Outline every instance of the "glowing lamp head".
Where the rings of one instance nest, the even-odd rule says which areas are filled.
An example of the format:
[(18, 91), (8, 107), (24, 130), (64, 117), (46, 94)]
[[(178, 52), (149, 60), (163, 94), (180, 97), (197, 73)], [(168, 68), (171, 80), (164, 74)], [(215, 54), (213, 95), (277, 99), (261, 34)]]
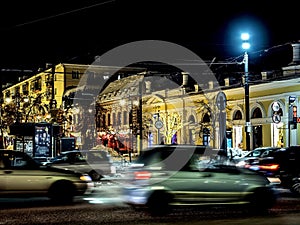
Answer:
[(242, 33), (241, 35), (241, 39), (244, 41), (248, 41), (250, 37), (251, 36), (247, 33)]
[(242, 44), (242, 48), (246, 50), (250, 48), (250, 43), (246, 42)]
[(241, 36), (241, 38), (243, 42), (242, 44), (242, 48), (246, 50), (250, 48), (250, 43), (248, 42), (250, 37), (251, 36), (247, 33), (242, 33)]

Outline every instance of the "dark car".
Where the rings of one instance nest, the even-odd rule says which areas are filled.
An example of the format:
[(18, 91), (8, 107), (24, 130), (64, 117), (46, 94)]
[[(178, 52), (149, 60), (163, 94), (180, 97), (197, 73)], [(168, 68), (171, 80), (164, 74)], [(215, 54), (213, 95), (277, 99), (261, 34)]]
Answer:
[(259, 159), (262, 158), (271, 157), (274, 151), (276, 151), (280, 149), (279, 147), (259, 147), (250, 151), (242, 157), (236, 158), (235, 158), (232, 160), (237, 166), (242, 167), (247, 167), (250, 165), (258, 163)]
[(60, 168), (65, 168), (83, 173), (89, 174), (93, 181), (97, 181), (106, 176), (113, 175), (116, 171), (114, 164), (113, 166), (113, 161), (111, 157), (107, 151), (103, 150), (74, 150), (62, 152), (57, 156), (53, 158), (48, 162), (44, 163), (44, 165)]
[(255, 210), (264, 211), (273, 206), (276, 196), (270, 181), (265, 176), (253, 171), (228, 164), (224, 164), (225, 161), (215, 160), (215, 154), (211, 154), (211, 149), (202, 146), (168, 145), (148, 148), (143, 150), (135, 162), (128, 168), (123, 186), (123, 197), (124, 203), (138, 208), (142, 207), (147, 209), (154, 214), (161, 214), (168, 213), (171, 207), (180, 206), (204, 206), (217, 205), (221, 206), (233, 204), (236, 205), (246, 205)]
[(12, 150), (0, 150), (0, 174), (1, 178), (0, 187), (0, 196), (5, 198), (10, 197), (48, 197), (57, 202), (71, 202), (75, 196), (82, 196), (91, 192), (93, 187), (93, 183), (90, 177), (86, 174), (78, 173), (68, 170), (62, 170), (62, 169), (46, 167), (36, 161), (30, 156), (23, 152)]
[(300, 176), (300, 146), (291, 146), (286, 148), (282, 148), (272, 152), (268, 157), (260, 158), (256, 163), (252, 163), (252, 165), (248, 165), (249, 169), (257, 171), (263, 174), (268, 177), (279, 178), (281, 182), (281, 186), (285, 188), (289, 188), (293, 193), (300, 195), (300, 184), (299, 180)]

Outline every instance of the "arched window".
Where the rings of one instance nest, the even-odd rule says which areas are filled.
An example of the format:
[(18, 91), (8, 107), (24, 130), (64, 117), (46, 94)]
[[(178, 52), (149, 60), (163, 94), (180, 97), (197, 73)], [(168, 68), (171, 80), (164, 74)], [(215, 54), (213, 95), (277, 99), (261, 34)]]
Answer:
[(195, 119), (193, 115), (190, 115), (188, 121), (189, 123), (194, 124), (195, 123)]
[(262, 118), (262, 113), (260, 108), (255, 108), (255, 110), (254, 110), (251, 118)]
[(208, 123), (210, 122), (210, 116), (207, 112), (203, 117), (203, 121), (201, 122)]
[(242, 114), (240, 110), (237, 110), (234, 115), (233, 118), (233, 120), (241, 120), (242, 118)]

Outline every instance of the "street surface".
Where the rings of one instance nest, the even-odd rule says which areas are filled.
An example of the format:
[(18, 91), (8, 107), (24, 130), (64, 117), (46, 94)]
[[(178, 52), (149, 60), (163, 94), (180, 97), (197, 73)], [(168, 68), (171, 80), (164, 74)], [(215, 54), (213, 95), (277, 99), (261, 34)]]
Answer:
[(267, 225), (300, 225), (300, 198), (293, 196), (286, 190), (278, 190), (281, 194), (277, 204), (266, 215), (252, 215), (244, 209), (237, 207), (229, 207), (225, 208), (219, 207), (214, 207), (186, 208), (176, 209), (167, 216), (153, 217), (143, 210), (136, 211), (121, 202), (120, 191), (120, 186), (114, 182), (108, 181), (97, 182), (95, 190), (92, 194), (83, 198), (76, 198), (73, 204), (63, 205), (55, 205), (51, 203), (45, 198), (17, 199), (0, 199), (0, 225), (37, 224), (53, 225), (56, 224), (88, 225), (93, 224), (124, 224), (129, 225), (133, 224), (152, 225), (164, 225), (168, 224), (189, 225), (218, 225), (244, 224)]

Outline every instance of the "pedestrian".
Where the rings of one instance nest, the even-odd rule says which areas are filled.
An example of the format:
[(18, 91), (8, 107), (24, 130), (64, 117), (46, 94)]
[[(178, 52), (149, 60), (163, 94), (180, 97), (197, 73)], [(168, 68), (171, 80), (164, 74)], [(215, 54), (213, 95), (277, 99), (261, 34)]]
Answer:
[(177, 142), (177, 132), (175, 132), (175, 135), (174, 133), (171, 140), (171, 144), (175, 144), (176, 146)]

